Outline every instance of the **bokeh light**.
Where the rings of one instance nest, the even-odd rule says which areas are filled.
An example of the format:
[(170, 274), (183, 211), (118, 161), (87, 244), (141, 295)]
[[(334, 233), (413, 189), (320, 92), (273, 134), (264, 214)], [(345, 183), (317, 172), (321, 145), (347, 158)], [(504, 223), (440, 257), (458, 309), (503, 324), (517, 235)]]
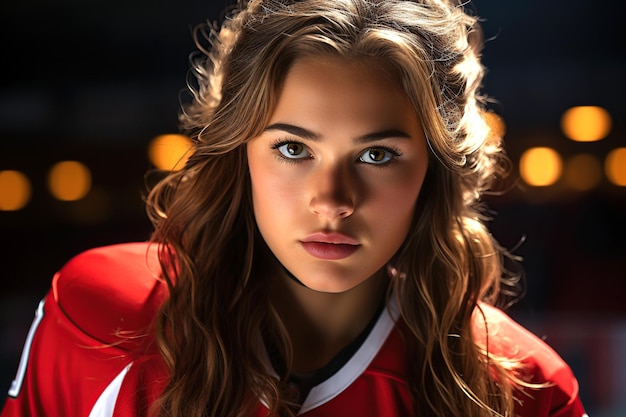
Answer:
[(607, 156), (605, 162), (605, 172), (609, 181), (618, 186), (626, 186), (626, 148), (617, 148), (611, 151)]
[(91, 174), (89, 169), (83, 164), (77, 161), (63, 161), (55, 164), (50, 170), (48, 176), (48, 185), (50, 193), (57, 199), (63, 201), (74, 201), (82, 199), (89, 191), (91, 187)]
[(506, 125), (502, 117), (497, 114), (493, 112), (489, 111), (484, 113), (484, 117), (486, 122), (494, 136), (498, 138), (504, 137), (506, 130)]
[(599, 185), (602, 179), (602, 165), (597, 156), (590, 154), (579, 154), (573, 156), (567, 160), (564, 168), (563, 177), (564, 182), (572, 189), (580, 191), (587, 191)]
[(563, 115), (561, 119), (561, 127), (564, 134), (569, 138), (575, 141), (582, 142), (591, 142), (600, 140), (607, 136), (611, 129), (612, 122), (610, 114), (605, 109), (595, 106), (579, 106), (568, 109)]
[[(93, 224), (97, 224), (105, 221), (113, 212), (112, 204), (113, 196), (105, 188), (94, 186), (90, 190), (83, 198), (64, 208), (63, 215), (67, 220), (74, 223)], [(115, 197), (119, 198), (119, 195)]]
[(0, 211), (15, 211), (20, 210), (26, 206), (30, 200), (32, 192), (31, 184), (26, 175), (19, 171), (13, 170), (0, 171)]
[(554, 149), (547, 147), (535, 147), (527, 150), (521, 155), (519, 168), (521, 177), (527, 184), (539, 187), (548, 186), (553, 184), (561, 177), (563, 163), (561, 157)]
[(187, 136), (179, 134), (164, 134), (153, 139), (150, 143), (148, 149), (148, 155), (151, 163), (156, 167), (163, 170), (173, 171), (180, 170), (184, 165), (188, 159), (192, 142)]

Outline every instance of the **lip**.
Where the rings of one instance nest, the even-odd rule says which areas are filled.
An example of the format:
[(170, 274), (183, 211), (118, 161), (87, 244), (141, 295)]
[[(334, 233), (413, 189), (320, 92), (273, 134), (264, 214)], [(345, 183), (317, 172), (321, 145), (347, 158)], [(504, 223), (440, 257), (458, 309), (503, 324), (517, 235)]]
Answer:
[(328, 233), (320, 232), (309, 235), (300, 241), (300, 242), (305, 251), (316, 258), (327, 260), (338, 260), (346, 258), (351, 255), (359, 249), (360, 245), (358, 241), (348, 236), (336, 232)]
[(318, 232), (310, 235), (300, 240), (305, 243), (311, 242), (326, 243), (334, 244), (355, 245), (359, 245), (359, 242), (355, 239), (349, 236), (336, 232)]

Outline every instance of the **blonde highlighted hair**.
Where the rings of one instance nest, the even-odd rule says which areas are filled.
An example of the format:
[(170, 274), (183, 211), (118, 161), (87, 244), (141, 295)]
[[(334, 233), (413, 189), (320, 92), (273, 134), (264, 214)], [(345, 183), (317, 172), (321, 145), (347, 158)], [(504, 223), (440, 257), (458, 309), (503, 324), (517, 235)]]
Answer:
[[(289, 374), (291, 345), (267, 296), (267, 278), (260, 273), (266, 249), (257, 232), (252, 210), (245, 144), (264, 129), (276, 103), (284, 77), (295, 60), (302, 57), (330, 55), (376, 63), (389, 71), (403, 88), (423, 124), (430, 151), (429, 165), (408, 238), (391, 262), (396, 273), (390, 278), (405, 326), (413, 363), (410, 384), (416, 416), (479, 416), (512, 415), (515, 367), (489, 354), (485, 345), (476, 341), (474, 324), (481, 302), (496, 303), (504, 276), (501, 258), (507, 254), (488, 233), (480, 200), (504, 172), (508, 162), (501, 149), (501, 139), (493, 134), (485, 122), (483, 101), (479, 94), (484, 71), (479, 59), (483, 42), (477, 19), (458, 2), (441, 0), (252, 0), (239, 4), (220, 25), (207, 24), (194, 32), (201, 53), (192, 60), (193, 77), (188, 85), (193, 99), (181, 110), (181, 126), (194, 137), (194, 153), (183, 170), (171, 173), (150, 191), (147, 210), (155, 226), (154, 240), (160, 243), (163, 263), (175, 256), (178, 268), (175, 277), (164, 268), (171, 295), (158, 315), (158, 346), (171, 371), (171, 379), (154, 410), (164, 416), (250, 416), (255, 398), (261, 396), (276, 415), (293, 415), (283, 384)], [(286, 358), (280, 381), (270, 376), (260, 353), (261, 335)]]

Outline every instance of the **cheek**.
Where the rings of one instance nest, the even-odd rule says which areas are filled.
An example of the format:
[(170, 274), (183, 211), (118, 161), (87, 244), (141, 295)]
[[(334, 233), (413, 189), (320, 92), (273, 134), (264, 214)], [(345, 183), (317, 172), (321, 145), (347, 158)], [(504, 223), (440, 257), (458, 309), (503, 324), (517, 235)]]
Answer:
[(384, 208), (388, 215), (404, 218), (407, 216), (412, 217), (423, 182), (424, 178), (424, 174), (422, 171), (408, 170), (387, 181), (378, 188), (379, 192), (376, 198), (380, 206)]
[(408, 233), (408, 229), (412, 221), (414, 215), (418, 192), (408, 192), (405, 188), (403, 191), (387, 193), (379, 199), (379, 219), (388, 219), (386, 226), (391, 234), (395, 235)]
[(254, 211), (257, 222), (261, 222), (265, 221), (270, 222), (279, 217), (284, 217), (285, 213), (291, 213), (296, 201), (295, 191), (298, 187), (274, 169), (262, 164), (250, 164), (250, 171), (252, 190), (252, 196)]
[(413, 220), (424, 177), (422, 173), (413, 171), (388, 183), (384, 190), (379, 193), (376, 199), (376, 212), (375, 217), (384, 223), (384, 231), (379, 232), (387, 236), (388, 242), (391, 246), (404, 241), (409, 231), (410, 227)]

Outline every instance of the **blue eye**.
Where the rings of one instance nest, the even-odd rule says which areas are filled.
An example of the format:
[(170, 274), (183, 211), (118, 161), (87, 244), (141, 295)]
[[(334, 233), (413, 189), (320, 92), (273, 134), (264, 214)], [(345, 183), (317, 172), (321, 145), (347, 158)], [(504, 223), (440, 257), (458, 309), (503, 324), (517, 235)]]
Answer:
[(399, 156), (397, 152), (383, 148), (369, 148), (362, 153), (359, 157), (359, 161), (365, 163), (369, 164), (380, 165), (385, 164), (393, 160), (397, 156)]
[(297, 142), (286, 142), (280, 143), (273, 147), (280, 152), (283, 157), (290, 159), (301, 159), (308, 158), (311, 156), (304, 144)]

